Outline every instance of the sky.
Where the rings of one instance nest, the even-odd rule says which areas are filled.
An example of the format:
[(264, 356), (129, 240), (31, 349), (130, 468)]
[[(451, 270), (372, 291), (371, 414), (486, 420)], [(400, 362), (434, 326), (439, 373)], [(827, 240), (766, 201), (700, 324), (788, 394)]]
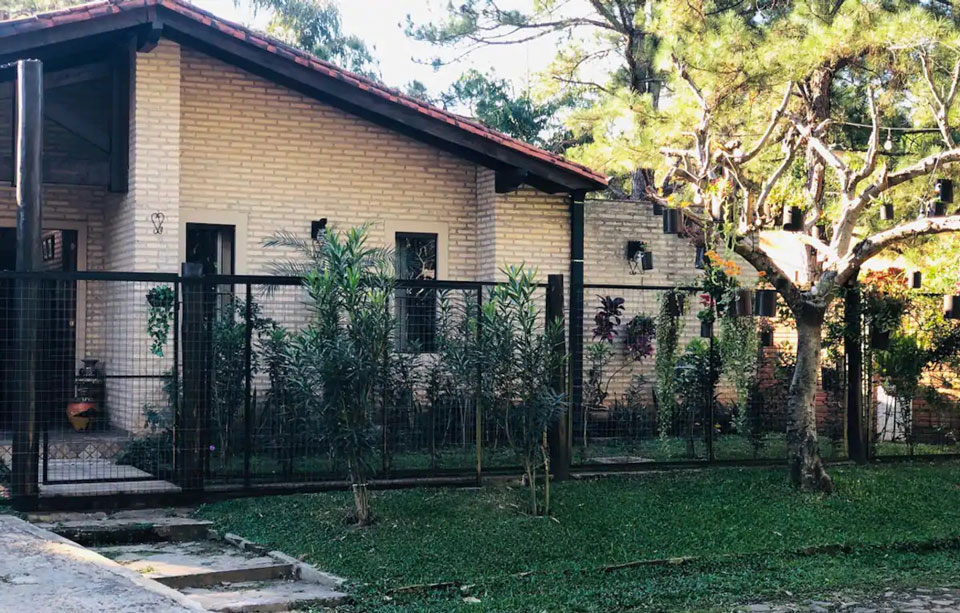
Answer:
[[(334, 0), (340, 8), (344, 32), (357, 35), (373, 48), (375, 56), (378, 60), (383, 82), (391, 86), (401, 88), (414, 79), (422, 81), (433, 94), (444, 90), (463, 72), (473, 67), (483, 72), (494, 70), (498, 77), (509, 79), (519, 89), (525, 89), (536, 73), (546, 67), (555, 53), (556, 40), (547, 37), (519, 46), (487, 47), (477, 51), (464, 60), (436, 71), (430, 66), (416, 61), (428, 62), (437, 52), (430, 45), (409, 39), (404, 32), (407, 14), (411, 15), (416, 22), (437, 21), (443, 16), (448, 0)], [(247, 0), (240, 0), (236, 7), (233, 0), (191, 0), (197, 5), (218, 15), (249, 26), (263, 29), (270, 18), (266, 13), (254, 14)], [(500, 3), (502, 8), (528, 8), (533, 0), (505, 0)]]

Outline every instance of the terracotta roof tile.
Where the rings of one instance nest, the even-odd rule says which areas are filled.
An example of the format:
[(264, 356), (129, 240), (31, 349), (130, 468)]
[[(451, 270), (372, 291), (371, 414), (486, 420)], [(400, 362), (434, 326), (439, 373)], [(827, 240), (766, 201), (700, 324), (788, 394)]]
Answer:
[(339, 80), (396, 104), (413, 109), (423, 114), (527, 155), (587, 178), (601, 185), (607, 184), (605, 177), (583, 165), (572, 162), (562, 157), (496, 131), (474, 120), (434, 107), (375, 81), (351, 72), (240, 25), (221, 18), (181, 0), (100, 0), (92, 3), (78, 5), (30, 17), (0, 22), (0, 37), (10, 36), (22, 33), (96, 18), (124, 11), (143, 10), (152, 6), (161, 6), (218, 31), (235, 37), (257, 47)]

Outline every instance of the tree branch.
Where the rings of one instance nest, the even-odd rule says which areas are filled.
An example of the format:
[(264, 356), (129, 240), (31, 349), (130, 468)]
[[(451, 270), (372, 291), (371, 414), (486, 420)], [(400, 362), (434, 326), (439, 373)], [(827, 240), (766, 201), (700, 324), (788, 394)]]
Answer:
[(839, 262), (836, 268), (838, 272), (837, 283), (842, 286), (862, 264), (885, 249), (899, 243), (912, 238), (950, 232), (960, 231), (960, 214), (947, 217), (924, 218), (889, 229), (862, 240), (853, 247), (848, 255)]
[(773, 113), (766, 129), (760, 139), (750, 151), (737, 157), (737, 161), (742, 164), (749, 161), (762, 151), (766, 143), (786, 109), (793, 91), (794, 84), (791, 80), (787, 86), (783, 99), (779, 107)]

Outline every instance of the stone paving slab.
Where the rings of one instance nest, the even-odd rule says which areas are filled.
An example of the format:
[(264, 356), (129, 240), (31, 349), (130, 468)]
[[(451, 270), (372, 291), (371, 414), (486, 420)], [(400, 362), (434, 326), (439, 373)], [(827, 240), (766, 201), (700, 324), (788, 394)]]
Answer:
[(0, 611), (30, 611), (34, 613), (86, 613), (94, 611), (104, 613), (139, 613), (158, 612), (180, 613), (205, 610), (178, 592), (145, 578), (115, 562), (59, 536), (12, 516), (0, 516)]
[(960, 613), (960, 589), (952, 588), (920, 588), (906, 591), (887, 591), (882, 594), (864, 598), (840, 597), (816, 601), (811, 600), (795, 603), (759, 603), (738, 607), (736, 611), (746, 613), (832, 613), (836, 612), (849, 613)]

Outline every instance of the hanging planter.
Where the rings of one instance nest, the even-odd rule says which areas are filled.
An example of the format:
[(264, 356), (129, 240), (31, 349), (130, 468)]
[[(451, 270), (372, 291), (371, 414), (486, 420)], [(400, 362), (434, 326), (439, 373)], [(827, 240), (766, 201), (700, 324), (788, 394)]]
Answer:
[(697, 269), (704, 269), (706, 264), (706, 246), (696, 246), (695, 267)]
[(672, 290), (665, 293), (662, 298), (665, 302), (665, 307), (668, 314), (672, 317), (678, 317), (683, 316), (685, 304), (685, 297), (680, 291)]
[(943, 302), (943, 314), (946, 319), (960, 319), (960, 295), (945, 295)]
[(700, 336), (703, 338), (709, 338), (713, 336), (713, 322), (701, 321), (700, 324)]
[(760, 317), (772, 317), (776, 315), (777, 290), (765, 289), (755, 291), (753, 315)]
[(732, 317), (741, 317), (752, 316), (754, 307), (753, 304), (753, 291), (745, 289), (737, 289), (734, 294), (728, 305), (728, 315)]
[(883, 203), (880, 208), (880, 219), (886, 221), (893, 220), (894, 216), (894, 208), (892, 203)]
[(774, 344), (774, 332), (773, 328), (768, 322), (764, 322), (759, 331), (759, 342), (761, 347), (772, 347)]
[(927, 217), (942, 217), (946, 216), (946, 203), (942, 201), (934, 201), (929, 204), (927, 210)]
[(663, 205), (657, 202), (653, 202), (652, 209), (653, 215), (658, 216), (663, 214), (664, 210)]
[(910, 276), (910, 287), (913, 289), (920, 289), (922, 286), (922, 275), (921, 271), (913, 271)]
[(938, 201), (945, 204), (953, 202), (953, 182), (949, 179), (940, 178), (935, 181), (935, 188)]
[(664, 209), (663, 214), (663, 221), (662, 225), (664, 234), (677, 234), (679, 229), (679, 211), (676, 209)]
[(890, 341), (890, 331), (871, 325), (869, 339), (871, 349), (885, 350), (889, 347)]
[(783, 225), (782, 230), (787, 231), (795, 232), (801, 230), (803, 225), (803, 217), (801, 209), (798, 207), (792, 206), (784, 209), (783, 214)]

